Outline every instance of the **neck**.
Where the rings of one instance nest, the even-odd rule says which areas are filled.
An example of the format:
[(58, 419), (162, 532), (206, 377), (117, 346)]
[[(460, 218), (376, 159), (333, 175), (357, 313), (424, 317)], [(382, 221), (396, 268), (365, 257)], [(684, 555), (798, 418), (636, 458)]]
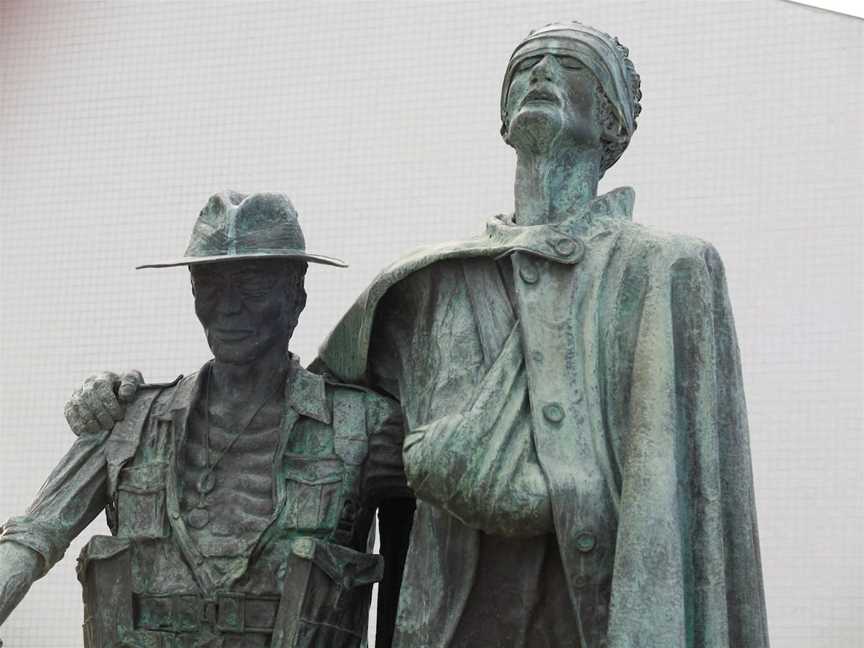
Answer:
[(286, 347), (282, 352), (271, 350), (250, 362), (239, 364), (222, 362), (217, 359), (213, 360), (210, 376), (211, 399), (238, 403), (248, 402), (266, 394), (271, 394), (284, 379), (288, 364), (288, 355)]
[(515, 182), (515, 223), (521, 225), (535, 225), (559, 222), (596, 197), (600, 173), (600, 150), (596, 148), (582, 149), (570, 146), (554, 148), (541, 153), (517, 151), (518, 158)]

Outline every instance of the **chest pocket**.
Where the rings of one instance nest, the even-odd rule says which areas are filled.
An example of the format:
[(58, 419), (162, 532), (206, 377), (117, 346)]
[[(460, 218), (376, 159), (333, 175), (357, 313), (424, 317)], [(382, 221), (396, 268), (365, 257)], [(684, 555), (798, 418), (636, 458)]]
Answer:
[(285, 500), (285, 526), (301, 532), (330, 531), (335, 528), (341, 508), (341, 488), (343, 477), (343, 464), (338, 456), (318, 457), (288, 453), (283, 456), (283, 473), (286, 487)]
[(167, 462), (151, 462), (126, 467), (120, 470), (117, 489), (118, 536), (134, 538), (162, 538), (168, 536), (169, 526), (167, 521), (165, 493)]

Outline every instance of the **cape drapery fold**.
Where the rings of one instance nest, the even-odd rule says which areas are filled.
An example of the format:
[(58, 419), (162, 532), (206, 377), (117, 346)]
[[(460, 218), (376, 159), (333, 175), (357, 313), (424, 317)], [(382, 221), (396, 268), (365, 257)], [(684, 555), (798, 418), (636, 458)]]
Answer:
[[(573, 354), (585, 380), (585, 396), (594, 455), (609, 492), (609, 514), (614, 524), (614, 550), (609, 551), (612, 575), (607, 644), (610, 648), (764, 648), (768, 643), (745, 405), (738, 349), (722, 263), (713, 246), (697, 239), (658, 233), (621, 219), (597, 218), (577, 232), (586, 245), (585, 258), (574, 268), (572, 326), (578, 333), (578, 345), (560, 352)], [(420, 251), (390, 267), (376, 279), (322, 347), (321, 360), (342, 379), (361, 382), (367, 379), (366, 357), (378, 304), (389, 288), (419, 269), (454, 259), (496, 258), (514, 251), (533, 252), (523, 238), (518, 245), (491, 236)], [(454, 604), (464, 590), (455, 574), (453, 589), (427, 608), (429, 618), (447, 619), (446, 600)], [(568, 549), (571, 538), (558, 537), (566, 572), (578, 557)], [(414, 539), (433, 520), (418, 519)], [(573, 525), (556, 519), (559, 536)]]

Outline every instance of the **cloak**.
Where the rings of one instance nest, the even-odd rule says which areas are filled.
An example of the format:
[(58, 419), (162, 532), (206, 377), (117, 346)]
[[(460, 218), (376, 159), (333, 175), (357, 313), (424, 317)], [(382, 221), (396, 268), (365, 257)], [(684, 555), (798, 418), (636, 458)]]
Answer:
[[(768, 644), (746, 413), (738, 348), (722, 262), (712, 245), (694, 238), (657, 232), (629, 221), (634, 195), (631, 188), (621, 188), (599, 197), (561, 223), (521, 228), (500, 215), (489, 222), (484, 237), (417, 250), (386, 268), (356, 301), (321, 347), (319, 359), (343, 381), (376, 385), (369, 364), (370, 343), (387, 344), (377, 308), (392, 290), (413, 275), (459, 260), (503, 259), (512, 261), (513, 301), (530, 396), (535, 445), (549, 493), (554, 528), (573, 605), (581, 622), (603, 624), (603, 640), (584, 641), (583, 646), (633, 647), (762, 648)], [(435, 551), (436, 535), (424, 534), (425, 524), (414, 526), (400, 601), (397, 640), (407, 646), (446, 646), (450, 621), (465, 603), (457, 570), (434, 576), (446, 595), (424, 597), (422, 613), (411, 608), (421, 604), (415, 590), (428, 575), (411, 575), (411, 552)], [(411, 415), (411, 392), (399, 395), (409, 428), (404, 461), (410, 479), (412, 469), (409, 441), (437, 424)], [(481, 337), (490, 314), (474, 301), (473, 306)], [(598, 585), (606, 600), (586, 600), (586, 583)], [(444, 515), (465, 519), (444, 505)]]

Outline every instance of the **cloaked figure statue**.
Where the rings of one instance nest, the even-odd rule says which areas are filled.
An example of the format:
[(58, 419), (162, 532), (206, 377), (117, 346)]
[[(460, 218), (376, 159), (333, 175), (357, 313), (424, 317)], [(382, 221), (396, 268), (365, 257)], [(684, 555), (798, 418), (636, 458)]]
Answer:
[(632, 222), (634, 190), (623, 187), (598, 196), (598, 181), (629, 144), (640, 110), (640, 80), (624, 46), (607, 34), (578, 23), (549, 25), (530, 34), (514, 51), (506, 68), (501, 95), (502, 136), (517, 153), (514, 213), (492, 218), (479, 238), (423, 248), (400, 259), (377, 277), (320, 348), (320, 363), (344, 381), (365, 383), (400, 400), (406, 420), (405, 471), (418, 501), (401, 592), (395, 642), (399, 647), (763, 648), (768, 645), (746, 415), (738, 348), (722, 264), (716, 249), (702, 240), (652, 230)]

